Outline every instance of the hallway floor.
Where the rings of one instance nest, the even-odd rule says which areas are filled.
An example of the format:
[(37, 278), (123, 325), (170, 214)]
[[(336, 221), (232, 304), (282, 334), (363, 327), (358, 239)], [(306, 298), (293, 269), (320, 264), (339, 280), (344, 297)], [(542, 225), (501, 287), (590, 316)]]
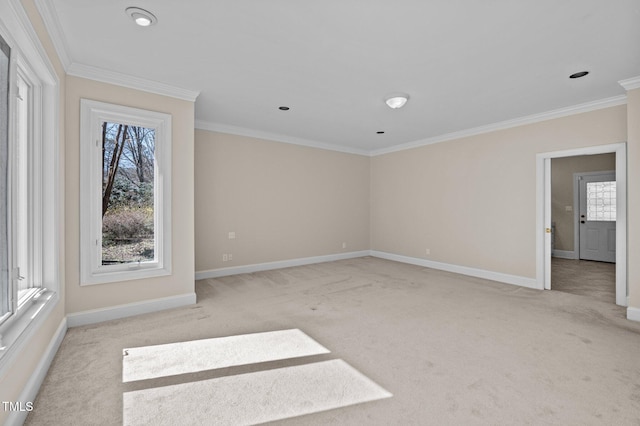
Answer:
[(573, 294), (587, 296), (606, 303), (615, 303), (615, 263), (598, 262), (594, 261), (552, 258), (551, 281), (551, 286), (552, 290), (560, 291)]

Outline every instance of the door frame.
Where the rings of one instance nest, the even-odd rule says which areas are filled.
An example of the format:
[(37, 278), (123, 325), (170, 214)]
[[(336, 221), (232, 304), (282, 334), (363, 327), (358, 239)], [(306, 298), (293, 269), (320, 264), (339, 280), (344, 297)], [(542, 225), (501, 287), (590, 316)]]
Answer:
[[(580, 259), (580, 195), (581, 197), (580, 189), (579, 178), (584, 177), (607, 175), (613, 174), (615, 177), (617, 186), (617, 181), (616, 170), (609, 170), (607, 171), (579, 172), (573, 174), (573, 199), (574, 221), (574, 251), (576, 259)], [(617, 226), (617, 215), (616, 213), (616, 228)], [(616, 197), (618, 192), (616, 189)]]
[(627, 261), (627, 161), (626, 142), (536, 154), (536, 281), (539, 289), (551, 289), (551, 159), (556, 158), (609, 153), (616, 153), (617, 218), (616, 225), (616, 304), (622, 306), (628, 306)]

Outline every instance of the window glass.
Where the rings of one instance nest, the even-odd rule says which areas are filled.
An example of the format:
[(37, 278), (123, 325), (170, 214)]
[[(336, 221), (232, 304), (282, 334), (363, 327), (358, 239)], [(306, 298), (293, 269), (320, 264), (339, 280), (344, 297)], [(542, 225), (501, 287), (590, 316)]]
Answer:
[(609, 181), (607, 182), (587, 182), (587, 221), (616, 221), (616, 181)]
[(155, 260), (154, 189), (154, 173), (155, 129), (112, 122), (102, 121), (102, 128), (102, 256), (101, 265), (146, 262)]
[(0, 287), (0, 320), (4, 318), (11, 310), (10, 302), (11, 298), (11, 294), (9, 266), (9, 238), (8, 234), (9, 206), (8, 176), (9, 166), (8, 127), (9, 121), (9, 66), (10, 48), (0, 36)]
[(16, 277), (18, 281), (18, 299), (25, 299), (33, 285), (33, 277), (31, 273), (30, 234), (32, 215), (30, 210), (29, 177), (29, 123), (30, 87), (26, 80), (18, 73), (17, 79), (18, 87), (17, 105), (16, 112), (17, 117), (16, 154), (14, 179), (15, 193), (14, 201), (15, 209), (15, 232), (14, 244), (16, 245), (15, 254)]

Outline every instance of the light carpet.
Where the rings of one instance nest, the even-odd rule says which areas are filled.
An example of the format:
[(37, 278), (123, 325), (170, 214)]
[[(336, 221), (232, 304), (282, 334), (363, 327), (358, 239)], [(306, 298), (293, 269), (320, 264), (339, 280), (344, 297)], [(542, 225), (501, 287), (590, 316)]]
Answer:
[(123, 353), (123, 382), (137, 381), (216, 369), (235, 366), (330, 353), (327, 349), (298, 329), (293, 329), (199, 340), (125, 349)]
[(340, 359), (321, 362), (174, 385), (124, 393), (123, 403), (124, 424), (132, 426), (157, 425), (250, 425), (299, 416), (384, 398), (392, 395)]
[[(197, 281), (197, 305), (69, 329), (27, 418), (26, 425), (122, 425), (125, 393), (326, 361), (339, 358), (394, 395), (392, 397), (270, 422), (279, 426), (290, 425), (634, 425), (640, 425), (640, 323), (627, 321), (625, 308), (583, 296), (553, 291), (540, 291), (369, 257)], [(122, 349), (286, 329), (301, 329), (332, 353), (126, 383), (122, 382)]]

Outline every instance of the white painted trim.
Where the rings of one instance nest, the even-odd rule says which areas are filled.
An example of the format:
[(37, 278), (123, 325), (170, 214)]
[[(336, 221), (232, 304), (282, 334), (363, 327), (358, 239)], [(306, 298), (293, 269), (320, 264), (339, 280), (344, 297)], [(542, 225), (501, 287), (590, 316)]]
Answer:
[(639, 76), (628, 79), (622, 80), (618, 82), (627, 91), (636, 89), (640, 88), (640, 76)]
[(550, 275), (545, 267), (545, 263), (550, 257), (549, 247), (545, 243), (545, 224), (550, 227), (550, 210), (546, 208), (545, 198), (550, 197), (551, 187), (547, 176), (550, 172), (550, 167), (545, 167), (545, 163), (549, 163), (552, 158), (611, 153), (616, 153), (617, 209), (616, 236), (616, 304), (627, 307), (628, 286), (627, 279), (627, 163), (626, 142), (595, 146), (537, 154), (536, 196), (537, 203), (536, 212), (536, 279), (543, 288), (550, 288)]
[[(58, 328), (52, 337), (39, 362), (19, 396), (18, 401), (23, 403), (30, 402), (34, 402), (41, 386), (48, 372), (50, 366), (62, 342), (67, 330), (67, 319), (63, 318)], [(6, 419), (6, 426), (18, 426), (24, 423), (28, 415), (28, 411), (11, 411)]]
[(14, 319), (11, 324), (3, 324), (3, 344), (7, 346), (4, 350), (0, 351), (0, 378), (4, 376), (6, 371), (13, 363), (18, 362), (16, 358), (21, 354), (32, 338), (49, 318), (54, 309), (58, 306), (59, 301), (59, 297), (58, 293), (49, 292), (42, 295), (28, 308)]
[(113, 71), (110, 71), (87, 65), (74, 62), (69, 65), (67, 72), (68, 75), (84, 78), (92, 80), (116, 85), (169, 97), (194, 102), (201, 92), (177, 87), (167, 84), (133, 76)]
[(127, 304), (69, 314), (67, 316), (68, 327), (74, 327), (98, 323), (111, 320), (118, 319), (175, 308), (196, 304), (196, 292), (186, 294), (157, 299), (149, 300)]
[[(552, 234), (546, 230), (552, 228), (552, 211), (551, 190), (543, 192), (544, 218), (544, 253), (551, 253), (551, 244)], [(549, 255), (544, 257), (544, 271), (545, 271), (543, 288), (547, 290), (551, 290), (551, 256)], [(544, 158), (544, 188), (551, 188), (551, 158)]]
[(537, 287), (546, 289), (545, 284), (547, 281), (545, 278), (546, 265), (544, 256), (545, 250), (545, 230), (544, 216), (545, 194), (544, 190), (545, 180), (545, 172), (548, 167), (546, 159), (537, 155), (536, 160), (536, 206), (539, 206), (536, 215), (536, 226), (535, 230), (536, 242), (536, 247), (542, 247), (542, 250), (536, 250), (536, 269)]
[(340, 152), (365, 156), (369, 156), (369, 151), (352, 148), (331, 144), (280, 134), (251, 129), (242, 127), (197, 120), (196, 119), (195, 124), (196, 129), (249, 137), (297, 145), (320, 149)]
[(627, 319), (633, 321), (639, 321), (640, 323), (640, 308), (631, 307), (627, 307)]
[(627, 238), (628, 228), (627, 229), (628, 221), (627, 211), (628, 207), (627, 182), (628, 178), (627, 165), (627, 143), (617, 144), (616, 151), (616, 189), (617, 204), (616, 208), (617, 212), (616, 225), (616, 304), (623, 306), (628, 306), (628, 298), (629, 294), (628, 281), (628, 242)]
[[(80, 183), (81, 215), (80, 225), (81, 245), (81, 285), (90, 285), (161, 276), (171, 275), (171, 200), (172, 116), (168, 114), (90, 100), (81, 99), (80, 127), (81, 143), (80, 149), (82, 178)], [(103, 154), (101, 144), (101, 126), (104, 121), (145, 127), (155, 129), (154, 208), (155, 260), (138, 264), (132, 263), (117, 265), (103, 265), (100, 250), (102, 239), (102, 219), (101, 208)]]
[(450, 133), (378, 150), (374, 150), (370, 152), (371, 157), (390, 153), (424, 146), (453, 140), (497, 131), (563, 117), (592, 111), (627, 104), (626, 95), (621, 95), (558, 109), (509, 120)]
[(457, 273), (530, 288), (540, 289), (535, 279), (479, 269), (416, 258), (372, 250), (361, 251), (279, 261), (265, 263), (215, 269), (195, 272), (196, 280), (206, 279), (285, 268), (361, 257), (370, 256), (377, 257), (389, 260)]
[(56, 91), (56, 97), (59, 83), (59, 79), (46, 51), (42, 45), (38, 36), (34, 29), (28, 16), (22, 5), (20, 0), (9, 0), (6, 2), (10, 9), (6, 10), (2, 4), (2, 15), (6, 18), (10, 18), (4, 23), (7, 27), (9, 34), (5, 34), (5, 41), (13, 40), (15, 44), (11, 48), (16, 48), (21, 51), (28, 64), (35, 72), (38, 78), (43, 84), (53, 86)]
[(57, 15), (55, 8), (52, 4), (51, 0), (35, 0), (36, 6), (42, 18), (48, 33), (51, 39), (57, 54), (65, 70), (67, 70), (72, 62), (68, 51), (66, 39)]
[(476, 268), (444, 263), (423, 259), (372, 250), (369, 255), (384, 259), (440, 270), (495, 281), (535, 289), (542, 289), (534, 278), (525, 277), (484, 270)]
[(552, 258), (553, 257), (564, 259), (569, 259), (573, 260), (578, 259), (576, 251), (555, 250), (553, 250), (552, 254)]
[(321, 263), (354, 258), (369, 256), (371, 252), (368, 250), (360, 251), (327, 255), (278, 261), (264, 263), (222, 268), (200, 271), (196, 271), (195, 276), (196, 280), (221, 277), (242, 274), (299, 266)]

